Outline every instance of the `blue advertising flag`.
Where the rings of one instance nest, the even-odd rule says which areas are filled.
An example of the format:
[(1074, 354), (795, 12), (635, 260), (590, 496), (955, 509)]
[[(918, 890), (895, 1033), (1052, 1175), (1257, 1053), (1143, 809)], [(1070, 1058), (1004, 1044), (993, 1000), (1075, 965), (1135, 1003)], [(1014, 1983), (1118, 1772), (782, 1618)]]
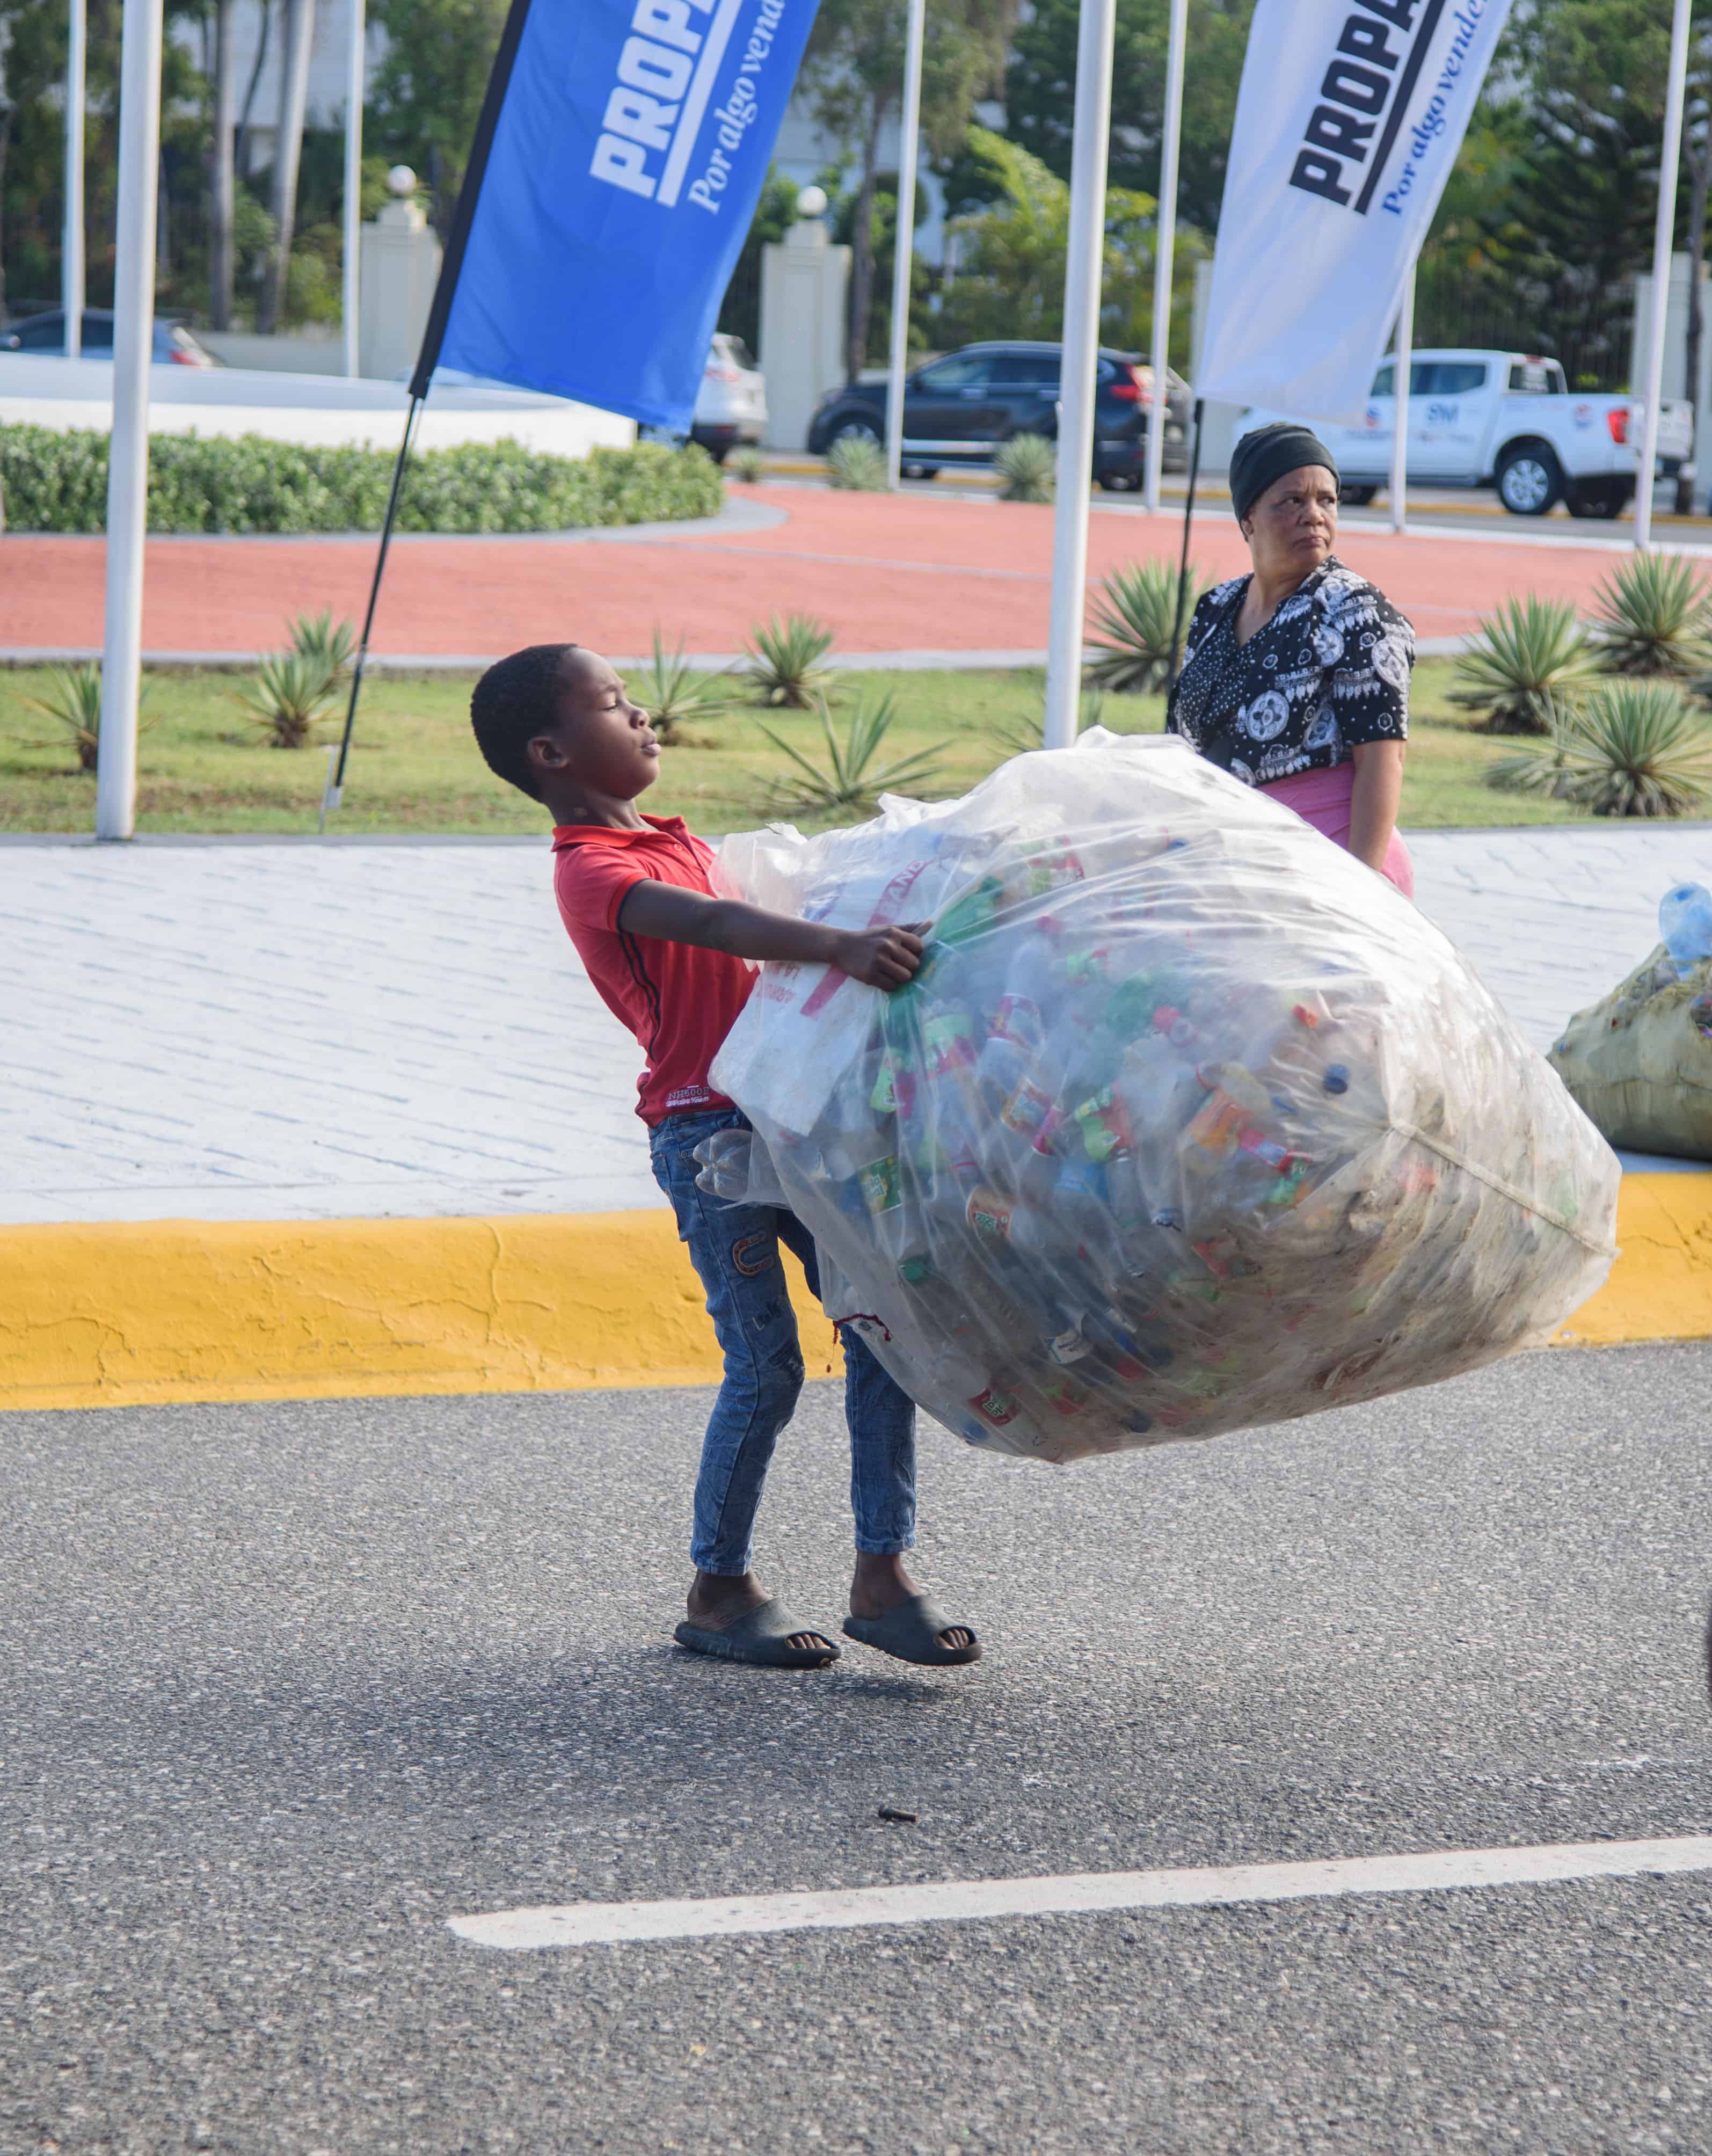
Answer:
[(676, 432), (688, 429), (723, 295), (746, 234), (812, 23), (817, 0), (531, 0), (521, 25), (475, 203), (438, 358), (441, 365), (564, 396)]

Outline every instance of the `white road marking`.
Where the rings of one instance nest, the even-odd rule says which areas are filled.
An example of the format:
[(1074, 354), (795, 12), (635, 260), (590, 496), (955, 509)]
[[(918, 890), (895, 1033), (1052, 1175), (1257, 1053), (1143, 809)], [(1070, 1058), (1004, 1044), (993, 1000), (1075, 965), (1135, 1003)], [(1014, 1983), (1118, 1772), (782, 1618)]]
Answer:
[(1169, 1869), (945, 1882), (733, 1897), (525, 1907), (449, 1919), (451, 1930), (473, 1943), (509, 1952), (625, 1942), (1068, 1914), (1156, 1907), (1217, 1906), (1330, 1897), (1533, 1884), (1712, 1870), (1712, 1835), (1643, 1840), (1458, 1850), (1313, 1862)]

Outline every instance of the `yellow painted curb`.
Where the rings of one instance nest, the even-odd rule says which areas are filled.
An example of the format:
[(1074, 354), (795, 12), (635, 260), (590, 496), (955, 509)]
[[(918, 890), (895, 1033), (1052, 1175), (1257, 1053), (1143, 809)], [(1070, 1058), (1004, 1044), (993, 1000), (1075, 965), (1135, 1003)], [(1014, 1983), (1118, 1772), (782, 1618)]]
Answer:
[(1695, 1339), (1712, 1337), (1712, 1173), (1627, 1173), (1620, 1185), (1617, 1231), (1620, 1255), (1605, 1286), (1567, 1322), (1556, 1336), (1557, 1343), (1595, 1346), (1671, 1338)]
[[(695, 1278), (664, 1210), (609, 1214), (281, 1223), (167, 1222), (33, 1226), (0, 1229), (0, 1407), (16, 1409), (700, 1384), (718, 1378), (719, 1356)], [(1559, 1333), (1561, 1343), (1587, 1345), (1712, 1336), (1712, 1173), (1628, 1176), (1619, 1202), (1621, 1256), (1608, 1283)], [(789, 1270), (810, 1375), (833, 1374), (833, 1335), (792, 1263)]]
[[(718, 1379), (720, 1360), (699, 1284), (666, 1211), (607, 1214), (274, 1223), (175, 1221), (0, 1228), (0, 1406), (13, 1409), (701, 1384)], [(787, 1260), (809, 1375), (831, 1374), (834, 1337), (791, 1260)]]

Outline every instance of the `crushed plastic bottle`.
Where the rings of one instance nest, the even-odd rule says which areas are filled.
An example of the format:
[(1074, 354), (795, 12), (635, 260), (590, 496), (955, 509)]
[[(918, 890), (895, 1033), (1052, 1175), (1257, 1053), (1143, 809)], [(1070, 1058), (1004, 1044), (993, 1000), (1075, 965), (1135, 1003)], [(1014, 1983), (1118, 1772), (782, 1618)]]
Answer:
[(1660, 937), (1680, 978), (1686, 977), (1694, 966), (1712, 957), (1712, 892), (1699, 882), (1686, 882), (1673, 887), (1659, 902), (1658, 921)]
[[(962, 799), (930, 806), (889, 799), (876, 821), (806, 841), (780, 828), (728, 841), (720, 857), (723, 887), (847, 927), (929, 919), (928, 959), (913, 983), (887, 997), (818, 968), (770, 967), (715, 1061), (712, 1081), (750, 1116), (783, 1196), (817, 1236), (834, 1316), (854, 1318), (885, 1367), (946, 1427), (985, 1448), (1058, 1460), (1197, 1436), (1350, 1404), (1478, 1366), (1541, 1335), (1592, 1292), (1612, 1257), (1616, 1159), (1443, 936), (1399, 894), (1283, 809), (1168, 740), (1093, 732), (1077, 749), (1019, 757)], [(741, 1183), (734, 1147), (708, 1168), (722, 1194)]]

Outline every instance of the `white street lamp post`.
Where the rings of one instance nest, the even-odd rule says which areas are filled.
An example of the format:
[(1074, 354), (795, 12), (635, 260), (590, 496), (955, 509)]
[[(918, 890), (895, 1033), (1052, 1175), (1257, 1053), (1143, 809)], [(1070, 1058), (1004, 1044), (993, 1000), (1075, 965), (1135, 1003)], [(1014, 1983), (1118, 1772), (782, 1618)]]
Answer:
[(1069, 747), (1076, 739), (1080, 696), (1089, 495), (1091, 481), (1115, 6), (1115, 0), (1083, 0), (1079, 16), (1058, 434), (1050, 624), (1043, 739), (1047, 748)]
[(64, 126), (64, 224), (62, 239), (62, 305), (67, 357), (79, 357), (81, 351), (81, 321), (85, 294), (85, 114), (87, 38), (86, 0), (69, 0)]
[(909, 311), (913, 270), (913, 232), (916, 183), (925, 0), (910, 0), (907, 20), (905, 64), (901, 114), (887, 413), (887, 465), (889, 486), (895, 491), (900, 485), (904, 410), (904, 385), (907, 364)]
[(1664, 349), (1692, 0), (1675, 0), (1668, 87), (1655, 229), (1648, 354), (1648, 371), (1642, 437), (1638, 453), (1634, 544), (1638, 551), (1650, 547), (1653, 487), (1663, 377)]
[(1410, 408), (1416, 278), (1416, 265), (1411, 264), (1397, 323), (1393, 372), (1394, 412), (1389, 490), (1392, 529), (1395, 534), (1404, 535), (1407, 528), (1407, 460)]
[(361, 198), (363, 110), (366, 85), (366, 0), (351, 0), (347, 67), (343, 223), (343, 274), (342, 293), (344, 370), (346, 377), (356, 377), (359, 372), (359, 335)]
[(143, 576), (147, 488), (149, 398), (154, 304), (163, 0), (128, 0), (123, 12), (112, 421), (106, 527), (105, 611), (95, 822), (98, 839), (129, 839), (134, 829)]
[(1151, 364), (1153, 380), (1148, 425), (1145, 501), (1149, 511), (1157, 512), (1161, 506), (1164, 432), (1168, 413), (1169, 350), (1187, 28), (1187, 0), (1171, 0), (1165, 125), (1156, 226), (1156, 265)]

